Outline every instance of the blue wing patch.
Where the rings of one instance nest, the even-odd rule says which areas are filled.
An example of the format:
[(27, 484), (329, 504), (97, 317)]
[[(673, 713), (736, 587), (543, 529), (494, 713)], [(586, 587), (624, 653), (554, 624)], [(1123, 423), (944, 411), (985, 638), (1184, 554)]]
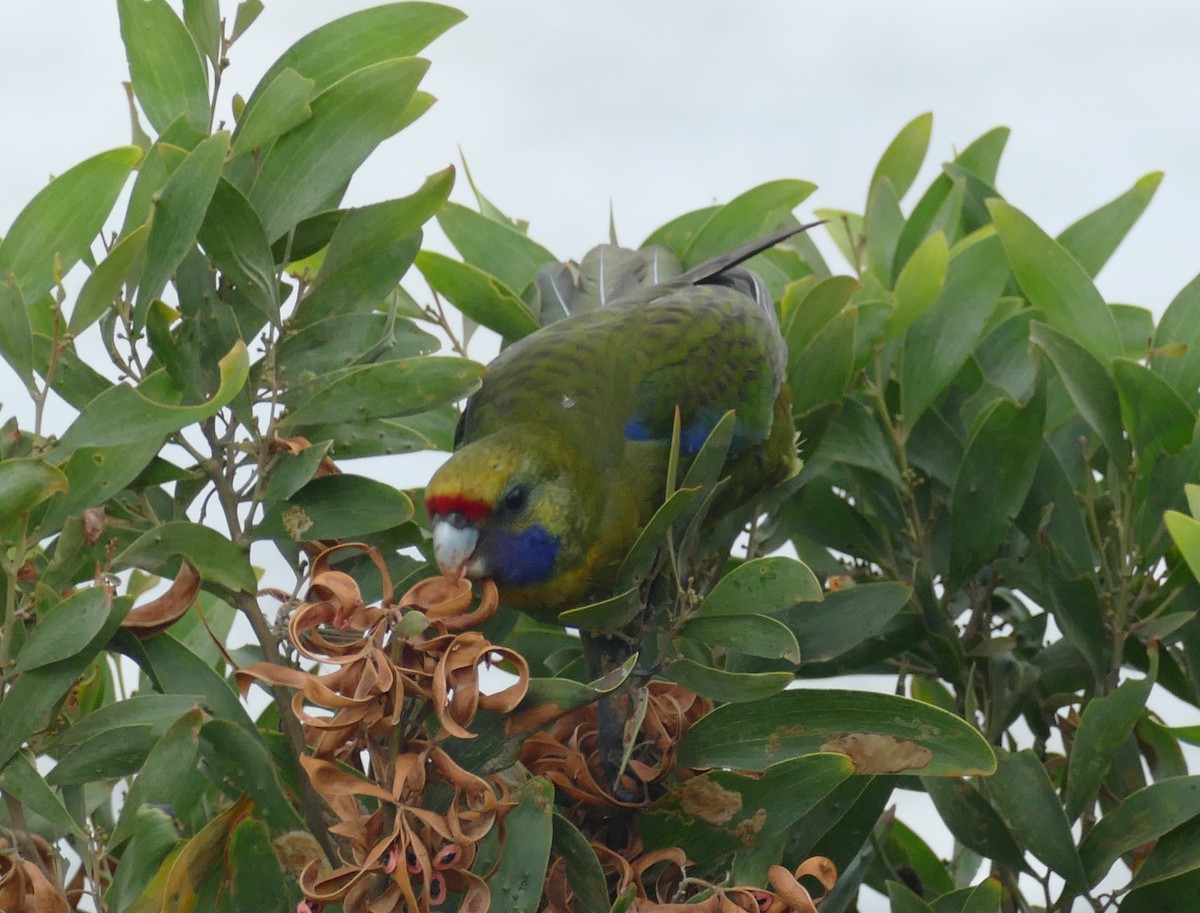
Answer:
[[(689, 458), (696, 456), (705, 443), (722, 415), (705, 411), (694, 417), (693, 421), (681, 429), (680, 440), (680, 453), (682, 457)], [(648, 425), (641, 416), (635, 415), (627, 423), (624, 430), (625, 439), (632, 441), (669, 441), (671, 429), (669, 425), (665, 429)], [(735, 417), (735, 428), (730, 452), (736, 452), (761, 440), (762, 436), (752, 437), (745, 434), (742, 422)]]

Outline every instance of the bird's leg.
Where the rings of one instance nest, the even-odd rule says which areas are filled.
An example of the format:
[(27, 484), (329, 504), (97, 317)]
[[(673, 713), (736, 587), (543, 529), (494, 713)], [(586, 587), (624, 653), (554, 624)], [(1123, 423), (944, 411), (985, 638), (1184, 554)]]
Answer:
[[(625, 739), (626, 715), (619, 691), (606, 695), (597, 701), (597, 728), (600, 764), (606, 781), (614, 796), (624, 802), (634, 798), (621, 785), (620, 781), (625, 755)], [(581, 636), (589, 678), (596, 680), (624, 663), (630, 652), (630, 643), (617, 636), (581, 632)]]

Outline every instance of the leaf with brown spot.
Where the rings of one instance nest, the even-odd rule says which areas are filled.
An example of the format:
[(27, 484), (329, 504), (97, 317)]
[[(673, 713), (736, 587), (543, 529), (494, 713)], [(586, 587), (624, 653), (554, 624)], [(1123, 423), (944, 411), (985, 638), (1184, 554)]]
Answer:
[(933, 752), (928, 748), (911, 741), (877, 733), (843, 733), (821, 744), (821, 751), (844, 754), (850, 758), (857, 774), (880, 774), (897, 773), (908, 770), (918, 770), (928, 766), (933, 759)]
[[(929, 757), (908, 747), (898, 756), (885, 761), (887, 769), (902, 773), (919, 770), (922, 776), (988, 775), (996, 769), (995, 753), (981, 734), (965, 720), (937, 707), (894, 695), (843, 690), (791, 689), (758, 701), (719, 707), (697, 723), (679, 746), (680, 762), (693, 767), (720, 767), (748, 770), (763, 770), (786, 759), (808, 754), (840, 741), (848, 733), (883, 736), (928, 750)], [(869, 742), (856, 746), (856, 753), (866, 760), (878, 747)]]

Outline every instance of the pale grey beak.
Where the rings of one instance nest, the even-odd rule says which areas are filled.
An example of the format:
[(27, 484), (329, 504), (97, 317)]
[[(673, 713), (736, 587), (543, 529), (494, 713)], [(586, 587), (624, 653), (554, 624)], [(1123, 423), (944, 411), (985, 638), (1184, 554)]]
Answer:
[(476, 526), (453, 522), (449, 517), (436, 517), (432, 526), (434, 555), (440, 569), (445, 577), (456, 578), (466, 576), (475, 579), (484, 576), (483, 559), (473, 557), (479, 536), (479, 530)]

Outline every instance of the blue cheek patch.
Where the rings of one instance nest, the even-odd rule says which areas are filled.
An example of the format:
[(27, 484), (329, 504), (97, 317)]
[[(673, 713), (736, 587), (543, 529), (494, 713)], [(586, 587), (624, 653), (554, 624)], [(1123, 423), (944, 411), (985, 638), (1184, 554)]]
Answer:
[(551, 575), (560, 547), (559, 539), (549, 533), (541, 525), (534, 525), (515, 533), (494, 531), (494, 563), (496, 582), (501, 585), (528, 586), (544, 582)]

